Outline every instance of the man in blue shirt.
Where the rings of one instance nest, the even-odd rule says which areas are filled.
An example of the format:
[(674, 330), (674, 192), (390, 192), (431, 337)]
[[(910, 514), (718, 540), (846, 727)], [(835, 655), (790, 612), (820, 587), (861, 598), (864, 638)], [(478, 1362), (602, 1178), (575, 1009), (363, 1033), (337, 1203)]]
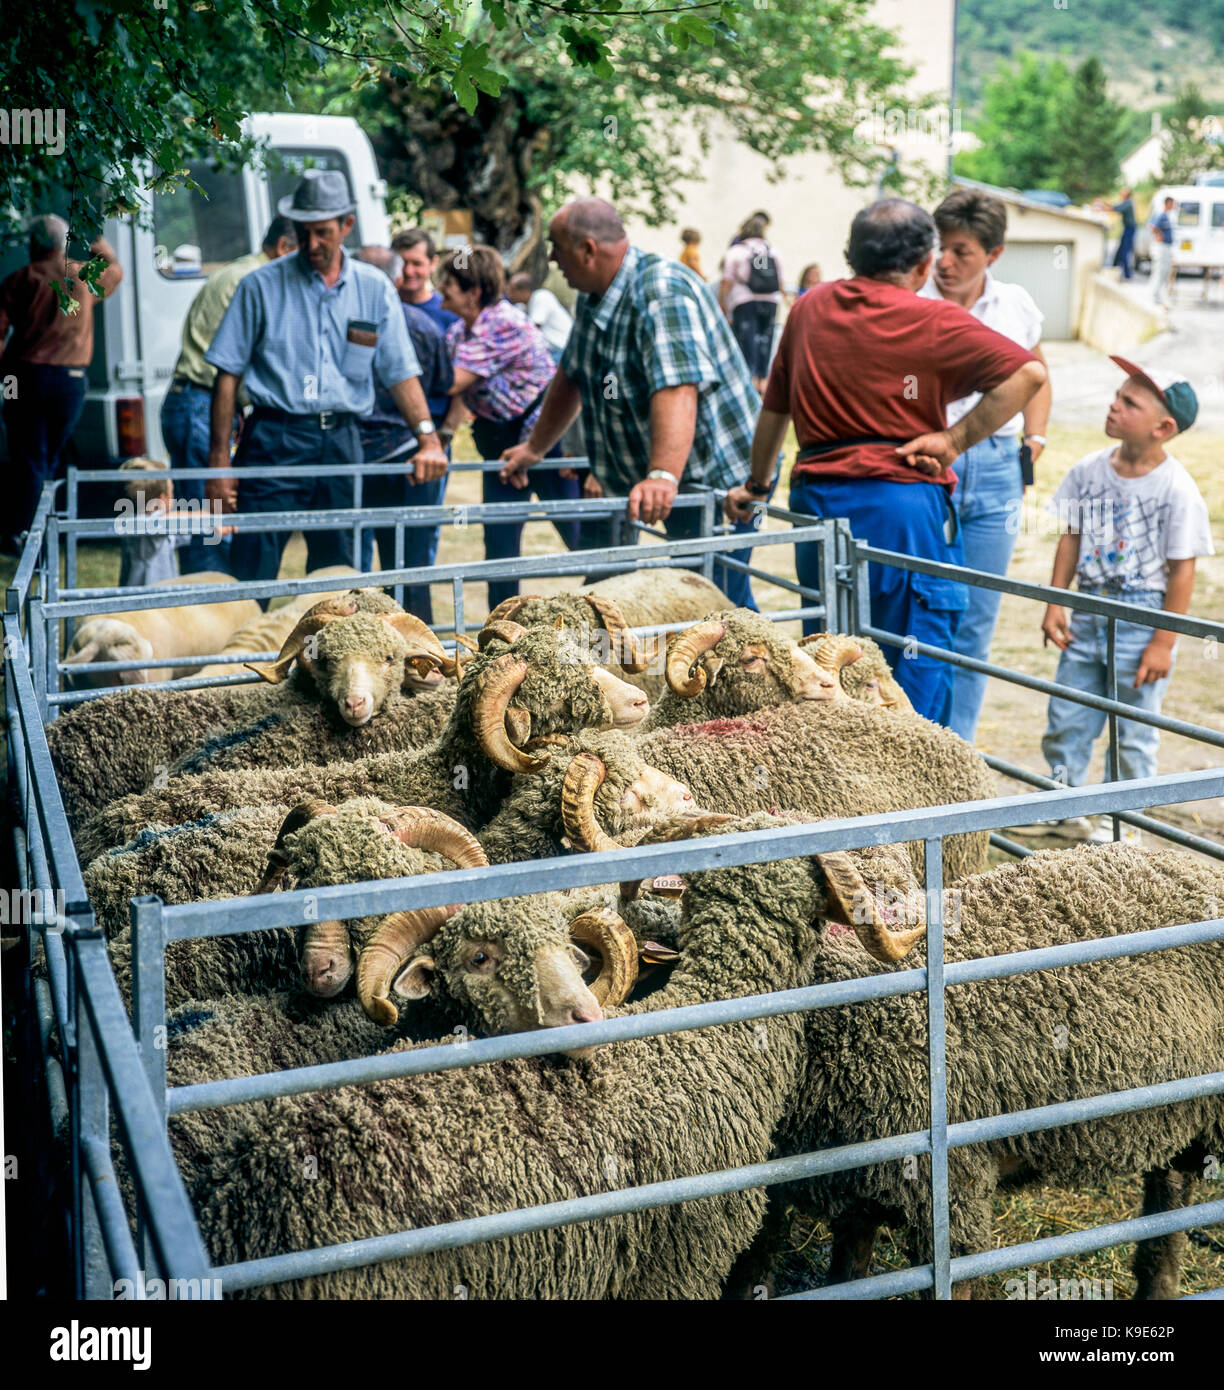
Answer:
[[(401, 308), (413, 349), (420, 365), (420, 379), (434, 424), (441, 429), (451, 402), (449, 394), (454, 374), (442, 329), (435, 319), (418, 306), (403, 301)], [(417, 449), (415, 436), (405, 425), (387, 388), (376, 386), (374, 409), (358, 422), (364, 461), (370, 463), (394, 457), (408, 462)], [(381, 569), (433, 566), (436, 557), (441, 527), (405, 527), (402, 565), (395, 565), (395, 531), (390, 527), (364, 532), (360, 568), (365, 572), (372, 568), (374, 543), (377, 539)], [(431, 482), (419, 481), (413, 472), (406, 476), (376, 475), (363, 484), (363, 506), (379, 507), (434, 506), (442, 503), (447, 479), (445, 474)], [(356, 253), (359, 260), (380, 270), (393, 281), (399, 259), (391, 249), (368, 245)], [(433, 624), (429, 585), (409, 585), (405, 597), (406, 608), (427, 624)]]
[(399, 256), (400, 264), (396, 287), (403, 302), (427, 314), (437, 325), (444, 335), (451, 324), (457, 321), (456, 315), (442, 307), (442, 298), (433, 283), (438, 267), (438, 256), (431, 235), (422, 228), (414, 228), (398, 234), (392, 239), (392, 250)]
[[(228, 511), (254, 512), (325, 510), (352, 507), (352, 479), (317, 474), (319, 468), (362, 462), (357, 420), (374, 407), (374, 376), (388, 389), (400, 414), (422, 443), (413, 462), (416, 476), (427, 483), (443, 476), (447, 463), (419, 381), (420, 371), (392, 285), (383, 273), (350, 258), (341, 245), (354, 225), (354, 205), (342, 172), (308, 170), (292, 195), (280, 201), (278, 211), (298, 224), (300, 250), (248, 274), (240, 283), (205, 357), (218, 370), (212, 397), (209, 468), (229, 467), (229, 434), (240, 379), (254, 405), (235, 461), (238, 467), (278, 466), (293, 470), (287, 477), (242, 479), (211, 478), (205, 494)], [(288, 533), (241, 530), (234, 535), (231, 560), (237, 578), (275, 579)], [(307, 531), (307, 570), (355, 561), (349, 531)]]

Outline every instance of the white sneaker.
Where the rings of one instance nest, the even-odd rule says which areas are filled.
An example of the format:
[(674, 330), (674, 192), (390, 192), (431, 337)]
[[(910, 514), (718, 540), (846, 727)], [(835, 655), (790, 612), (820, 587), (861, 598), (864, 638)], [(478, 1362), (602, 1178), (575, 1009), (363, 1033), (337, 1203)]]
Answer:
[(1092, 821), (1087, 817), (1077, 817), (1035, 822), (1030, 824), (1011, 827), (1007, 833), (1024, 838), (1052, 837), (1076, 841), (1087, 841), (1095, 831)]
[[(1088, 837), (1088, 842), (1094, 844), (1108, 844), (1114, 842), (1113, 825), (1112, 816), (1102, 815), (1097, 818), (1097, 823)], [(1120, 827), (1120, 842), (1137, 845), (1141, 843), (1141, 831), (1136, 827), (1123, 822)]]

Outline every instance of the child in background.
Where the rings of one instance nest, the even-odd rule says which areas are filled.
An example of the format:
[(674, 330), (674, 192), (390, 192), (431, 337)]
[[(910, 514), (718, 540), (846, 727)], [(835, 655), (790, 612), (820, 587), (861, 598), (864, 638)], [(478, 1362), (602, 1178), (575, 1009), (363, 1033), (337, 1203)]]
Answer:
[(700, 279), (705, 279), (700, 262), (699, 247), (701, 240), (701, 235), (699, 231), (690, 227), (681, 230), (680, 237), (683, 244), (682, 250), (679, 258), (681, 263), (693, 271)]
[[(1191, 475), (1163, 446), (1194, 423), (1199, 403), (1190, 384), (1175, 374), (1143, 370), (1116, 355), (1110, 359), (1128, 375), (1107, 412), (1105, 434), (1119, 443), (1088, 455), (1072, 467), (1050, 502), (1066, 526), (1056, 551), (1051, 587), (1069, 588), (1074, 578), (1080, 591), (1148, 608), (1186, 614), (1192, 597), (1196, 557), (1214, 553), (1206, 505)], [(1115, 645), (1117, 700), (1158, 714), (1171, 678), (1176, 642), (1174, 633), (1140, 624), (1117, 622)], [(1042, 622), (1043, 642), (1051, 642), (1062, 652), (1055, 681), (1080, 691), (1107, 697), (1107, 619), (1051, 603)], [(1073, 786), (1084, 785), (1094, 742), (1106, 725), (1106, 713), (1052, 696), (1042, 748), (1055, 780)], [(1156, 775), (1159, 729), (1123, 718), (1118, 724), (1118, 769), (1106, 769), (1106, 778), (1137, 779)], [(1015, 828), (1017, 833), (1107, 842), (1113, 838), (1110, 817), (1094, 827), (1087, 816)], [(1138, 839), (1137, 830), (1123, 826), (1123, 838)]]
[[(175, 550), (192, 539), (188, 534), (145, 535), (125, 534), (121, 542), (121, 568), (119, 582), (120, 587), (146, 586), (179, 576), (179, 568)], [(121, 471), (132, 471), (136, 476), (124, 485), (124, 493), (134, 505), (136, 516), (152, 516), (170, 514), (173, 502), (173, 483), (167, 478), (160, 478), (155, 475), (166, 470), (166, 464), (144, 457), (131, 458), (121, 465)]]

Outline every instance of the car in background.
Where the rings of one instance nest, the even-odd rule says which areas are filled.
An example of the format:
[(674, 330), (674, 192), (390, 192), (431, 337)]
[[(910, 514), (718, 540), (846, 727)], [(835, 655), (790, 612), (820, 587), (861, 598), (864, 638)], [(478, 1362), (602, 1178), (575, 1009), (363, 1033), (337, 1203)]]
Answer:
[(1162, 210), (1165, 197), (1173, 197), (1176, 205), (1173, 212), (1174, 234), (1172, 264), (1175, 275), (1184, 272), (1206, 275), (1224, 269), (1224, 175), (1220, 175), (1221, 184), (1201, 183), (1160, 187), (1153, 195), (1147, 222), (1136, 228), (1134, 256), (1137, 267), (1148, 268), (1151, 260), (1151, 220)]
[[(365, 244), (390, 244), (385, 190), (369, 140), (352, 117), (257, 114), (243, 122), (243, 132), (263, 141), (280, 158), (266, 169), (217, 167), (206, 161), (191, 164), (190, 173), (203, 192), (182, 188), (162, 194), (145, 193), (142, 214), (106, 221), (102, 229), (125, 271), (120, 285), (95, 312), (95, 344), (84, 411), (64, 458), (84, 468), (112, 468), (133, 455), (167, 456), (160, 430), (160, 410), (177, 361), (185, 313), (210, 274), (229, 262), (258, 249), (280, 198), (290, 193), (306, 166), (343, 172), (356, 208), (356, 223), (346, 243), (350, 250)], [(25, 261), (24, 247), (16, 247), (3, 258), (0, 277)], [(82, 510), (92, 511), (100, 500), (82, 496)]]

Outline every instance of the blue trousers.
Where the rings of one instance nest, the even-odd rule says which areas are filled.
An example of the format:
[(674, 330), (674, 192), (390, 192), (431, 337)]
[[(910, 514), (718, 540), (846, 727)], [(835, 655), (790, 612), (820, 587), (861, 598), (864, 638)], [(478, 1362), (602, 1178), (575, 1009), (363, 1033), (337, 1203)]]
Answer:
[[(199, 479), (178, 480), (175, 485), (176, 497), (203, 503), (211, 433), (211, 391), (191, 383), (172, 383), (164, 399), (160, 415), (161, 430), (172, 468), (199, 470)], [(203, 537), (192, 537), (179, 553), (179, 571), (185, 574), (208, 570), (231, 570), (232, 538), (218, 539), (216, 544), (206, 544)]]
[[(362, 505), (374, 507), (440, 506), (445, 496), (448, 474), (431, 482), (413, 483), (406, 474), (401, 477), (386, 475), (363, 480)], [(430, 527), (404, 527), (403, 568), (432, 566), (436, 562), (441, 525)], [(368, 463), (378, 460), (404, 443), (407, 431), (393, 426), (367, 425), (361, 429), (363, 460)], [(363, 531), (360, 567), (364, 572), (372, 569), (374, 541), (378, 543), (380, 568), (395, 568), (395, 529), (388, 527)], [(433, 621), (431, 596), (429, 585), (410, 585), (405, 589), (405, 607), (429, 626)], [(405, 470), (411, 462), (411, 453), (403, 457)]]
[[(950, 564), (963, 564), (962, 548), (945, 488), (928, 482), (903, 483), (871, 478), (809, 481), (801, 476), (791, 487), (789, 509), (819, 517), (847, 519), (855, 538), (879, 548)], [(968, 599), (965, 584), (884, 565), (870, 564), (869, 569), (871, 625), (920, 642), (950, 649)], [(952, 666), (908, 649), (882, 644), (887, 659), (916, 712), (937, 722), (946, 722), (951, 705)], [(820, 580), (817, 544), (796, 545), (796, 566), (800, 584), (818, 589)], [(815, 632), (816, 623), (808, 621), (804, 629)]]
[[(502, 482), (495, 471), (483, 473), (482, 496), (485, 503), (517, 502), (527, 501), (533, 496), (542, 501), (575, 500), (580, 496), (580, 480), (561, 478), (557, 469), (528, 469), (528, 488), (520, 490)], [(521, 554), (522, 523), (484, 526), (485, 559), (492, 560), (512, 557)], [(519, 582), (514, 579), (488, 582), (488, 602), (490, 611), (499, 603), (519, 593)], [(578, 521), (561, 521), (553, 524), (567, 550), (578, 549), (582, 528)]]
[[(238, 512), (310, 511), (352, 508), (353, 486), (351, 478), (315, 475), (313, 468), (360, 463), (361, 449), (357, 426), (352, 422), (326, 431), (319, 428), (317, 416), (294, 416), (282, 422), (256, 417), (249, 422), (236, 461), (238, 467), (276, 466), (290, 470), (278, 478), (239, 478)], [(278, 573), (283, 549), (291, 533), (243, 530), (234, 535), (230, 560), (236, 577), (244, 581), (274, 579)], [(354, 564), (351, 530), (345, 529), (306, 530), (307, 572), (326, 566)]]
[(84, 408), (87, 386), (86, 369), (18, 363), (5, 365), (2, 375), (15, 375), (15, 393), (5, 392), (4, 416), (8, 446), (7, 498), (2, 530), (14, 540), (30, 527), (43, 486), (54, 479), (61, 450), (69, 440)]
[[(1073, 787), (1085, 784), (1094, 743), (1106, 726), (1107, 714), (1062, 698), (1051, 697), (1042, 749), (1054, 779)], [(1055, 681), (1071, 688), (1103, 697), (1107, 696), (1107, 619), (1073, 611), (1070, 622), (1072, 643), (1060, 656)], [(1116, 694), (1119, 701), (1151, 713), (1159, 713), (1172, 676), (1134, 689), (1133, 683), (1143, 651), (1154, 633), (1152, 628), (1139, 624), (1118, 622), (1115, 643)], [(1118, 722), (1118, 768), (1115, 775), (1106, 756), (1106, 781), (1118, 777), (1128, 780), (1156, 775), (1160, 731), (1151, 726), (1120, 718)], [(1107, 595), (1141, 607), (1161, 609), (1164, 599), (1163, 591), (1138, 591)], [(1083, 591), (1102, 594), (1100, 589)]]
[(1123, 228), (1115, 255), (1113, 264), (1121, 269), (1122, 279), (1129, 280), (1133, 278), (1133, 266), (1132, 261), (1133, 245), (1136, 233), (1136, 227)]
[[(965, 566), (997, 575), (1006, 574), (1018, 534), (1023, 492), (1019, 460), (1019, 438), (993, 436), (968, 449), (953, 465), (959, 481), (953, 500), (960, 523)], [(960, 654), (982, 660), (987, 660), (1002, 598), (1001, 592), (967, 585), (968, 604), (957, 627), (953, 649)], [(952, 696), (948, 727), (970, 743), (974, 742), (988, 677), (956, 667), (952, 676)]]

